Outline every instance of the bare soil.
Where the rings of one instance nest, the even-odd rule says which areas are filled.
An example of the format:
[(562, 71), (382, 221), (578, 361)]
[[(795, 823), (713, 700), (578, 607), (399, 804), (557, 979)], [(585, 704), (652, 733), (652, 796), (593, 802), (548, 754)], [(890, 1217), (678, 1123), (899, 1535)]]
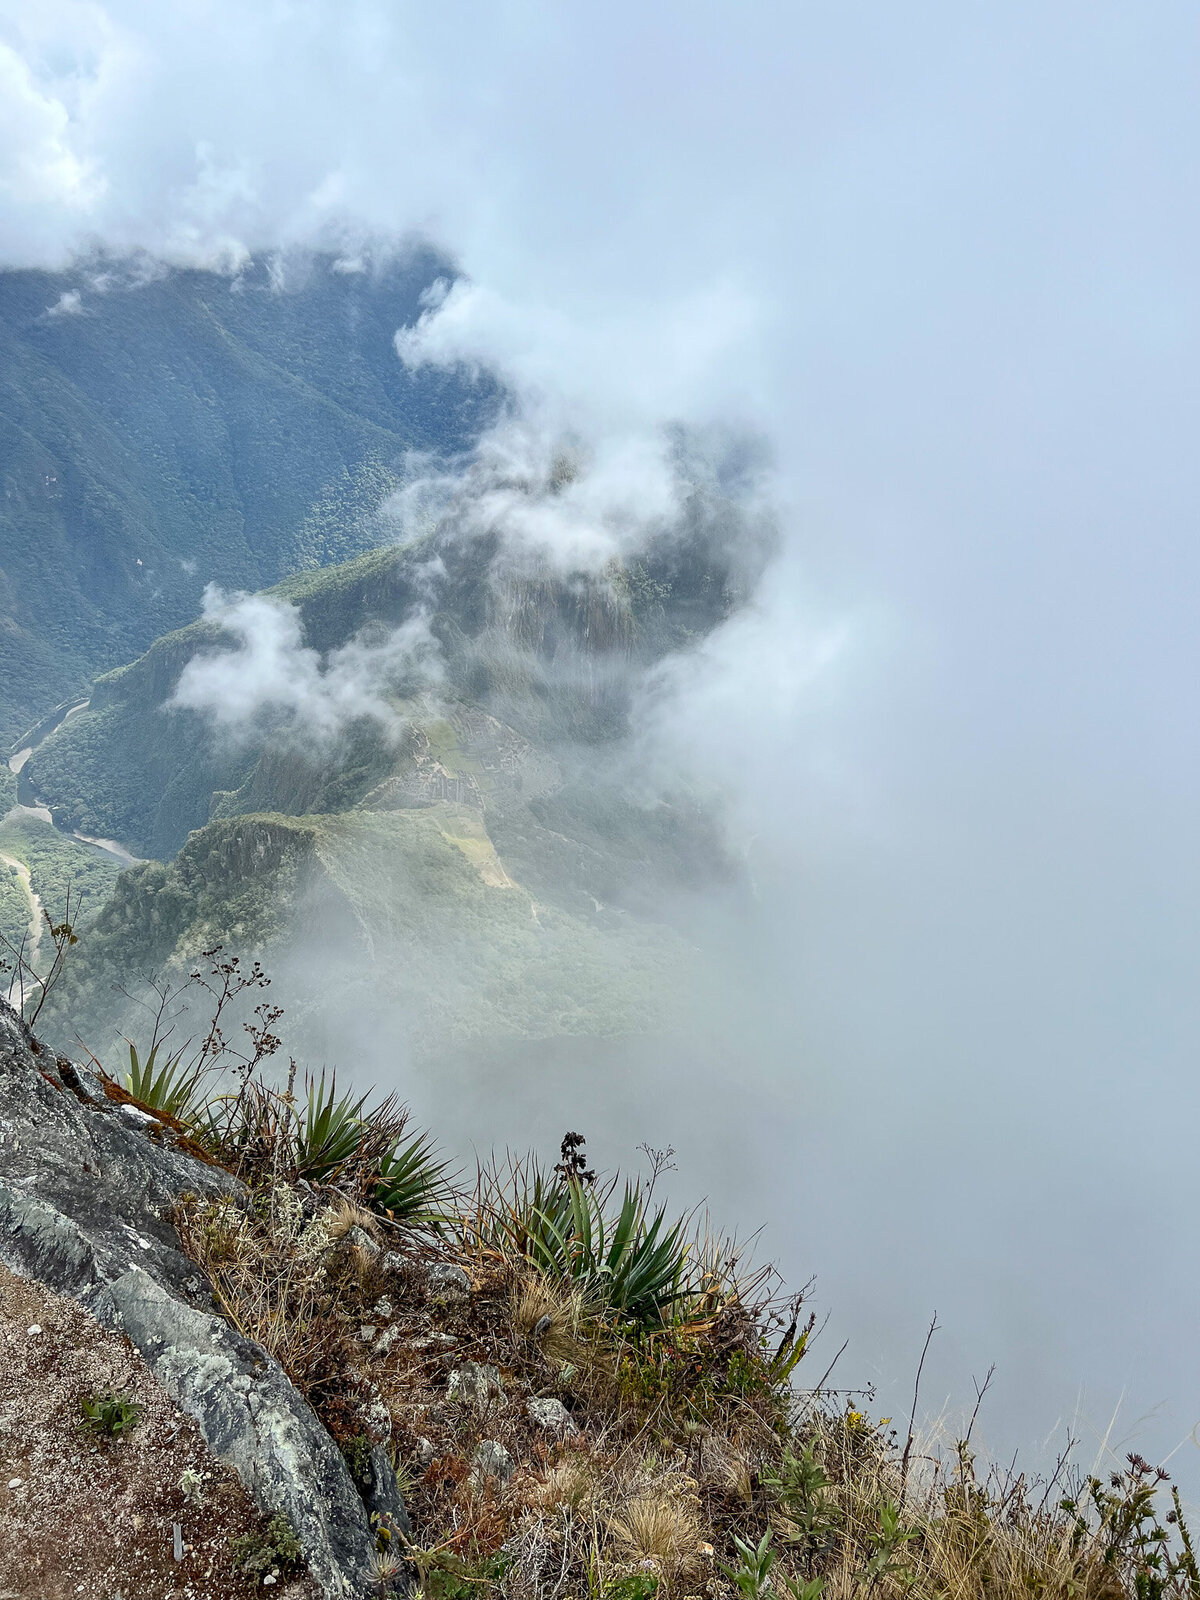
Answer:
[[(124, 1337), (106, 1331), (78, 1305), (0, 1268), (0, 1600), (231, 1600), (263, 1594), (310, 1600), (317, 1592), (308, 1579), (279, 1579), (263, 1590), (255, 1579), (235, 1573), (230, 1540), (262, 1526), (260, 1517), (234, 1473), (210, 1453), (194, 1423), (159, 1388), (143, 1358)], [(142, 1409), (139, 1424), (124, 1438), (97, 1437), (82, 1426), (81, 1400), (107, 1391), (129, 1398)], [(174, 1561), (174, 1525), (182, 1528), (183, 1560)]]

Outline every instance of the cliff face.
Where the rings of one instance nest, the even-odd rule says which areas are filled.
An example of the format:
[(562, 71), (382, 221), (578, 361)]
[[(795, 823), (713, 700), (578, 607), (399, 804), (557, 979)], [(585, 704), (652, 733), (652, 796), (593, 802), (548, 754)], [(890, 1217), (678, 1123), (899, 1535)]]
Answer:
[[(111, 1102), (96, 1077), (39, 1046), (8, 1006), (0, 1004), (0, 1265), (81, 1305), (102, 1328), (126, 1335), (165, 1394), (196, 1423), (208, 1448), (232, 1468), (265, 1515), (283, 1511), (294, 1529), (313, 1577), (326, 1597), (367, 1593), (374, 1545), (367, 1506), (334, 1442), (275, 1361), (216, 1314), (208, 1284), (181, 1251), (170, 1214), (181, 1194), (213, 1198), (238, 1192), (234, 1178), (177, 1147), (171, 1130), (135, 1107)], [(394, 1480), (381, 1489), (399, 1512)]]

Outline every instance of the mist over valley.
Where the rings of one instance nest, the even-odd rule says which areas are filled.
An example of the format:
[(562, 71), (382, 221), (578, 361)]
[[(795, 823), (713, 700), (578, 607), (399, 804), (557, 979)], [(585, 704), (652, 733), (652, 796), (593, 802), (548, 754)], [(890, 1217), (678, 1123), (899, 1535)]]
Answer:
[[(1197, 1495), (1197, 844), (1194, 227), (1196, 30), (1181, 8), (967, 16), (939, 3), (902, 19), (874, 6), (591, 17), (506, 5), (454, 20), (361, 4), (158, 18), (134, 0), (0, 17), (12, 139), (0, 166), (0, 806), (1, 1061), (13, 1109), (0, 1162), (0, 1322), (40, 1327), (31, 1284), (123, 1333), (233, 1478), (227, 1539), (255, 1538), (230, 1596), (270, 1575), (320, 1591), (648, 1599), (896, 1600), (913, 1592), (1180, 1600), (1200, 1583), (1182, 1533)], [(211, 1315), (234, 1375), (207, 1389), (158, 1354), (120, 1252), (137, 1235), (172, 1318)], [(225, 1436), (207, 1408), (256, 1390), (263, 1349), (276, 1424)], [(121, 1535), (188, 1525), (180, 1496)]]

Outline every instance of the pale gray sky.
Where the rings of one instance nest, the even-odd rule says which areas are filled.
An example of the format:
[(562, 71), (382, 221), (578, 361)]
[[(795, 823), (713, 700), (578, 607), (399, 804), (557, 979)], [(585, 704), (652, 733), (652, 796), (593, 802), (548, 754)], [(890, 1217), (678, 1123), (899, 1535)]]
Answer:
[[(1136, 1438), (1161, 1454), (1200, 1420), (1197, 1376), (1198, 874), (1197, 206), (1200, 13), (1192, 4), (873, 3), (399, 4), (395, 2), (9, 3), (0, 6), (0, 259), (53, 262), (90, 237), (190, 260), (320, 235), (346, 221), (383, 235), (420, 228), (454, 251), (477, 287), (445, 344), (499, 362), (535, 408), (622, 438), (670, 417), (751, 422), (774, 440), (787, 545), (756, 616), (713, 644), (679, 701), (669, 735), (735, 783), (763, 894), (762, 918), (742, 937), (767, 944), (783, 997), (771, 1044), (735, 1066), (771, 1104), (775, 1161), (693, 1161), (694, 1177), (748, 1216), (786, 1194), (773, 1234), (795, 1275), (815, 1271), (837, 1327), (854, 1338), (845, 1373), (905, 1382), (934, 1305), (947, 1327), (930, 1382), (962, 1398), (968, 1372), (1000, 1362), (993, 1434), (1002, 1447), (1052, 1425), (1082, 1387), (1085, 1433), (1125, 1393), (1123, 1425), (1162, 1405)], [(1200, 1486), (1200, 1452), (1189, 1442), (1175, 1464)]]

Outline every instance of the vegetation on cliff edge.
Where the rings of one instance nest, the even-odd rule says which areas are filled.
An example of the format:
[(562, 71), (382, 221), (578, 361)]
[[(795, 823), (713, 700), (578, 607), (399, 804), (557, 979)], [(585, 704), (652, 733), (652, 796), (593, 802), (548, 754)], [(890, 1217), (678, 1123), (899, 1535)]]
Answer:
[[(373, 1450), (386, 1449), (401, 1476), (412, 1529), (377, 1523), (379, 1590), (405, 1572), (440, 1600), (482, 1595), (630, 1600), (706, 1595), (715, 1600), (993, 1600), (1199, 1600), (1200, 1575), (1178, 1497), (1165, 1475), (1135, 1455), (1099, 1474), (1079, 1474), (1066, 1456), (1044, 1480), (981, 1466), (970, 1427), (940, 1449), (869, 1415), (862, 1397), (796, 1381), (813, 1333), (803, 1294), (783, 1296), (770, 1269), (753, 1269), (743, 1250), (655, 1200), (671, 1152), (648, 1152), (650, 1176), (621, 1184), (590, 1169), (582, 1136), (568, 1133), (555, 1165), (511, 1159), (457, 1180), (394, 1098), (381, 1101), (276, 1067), (284, 1048), (265, 973), (214, 951), (190, 982), (206, 1021), (196, 1038), (175, 1043), (182, 992), (164, 987), (150, 997), (153, 1023), (125, 1073), (104, 1075), (108, 1094), (152, 1112), (159, 1136), (229, 1168), (246, 1183), (239, 1196), (209, 1203), (183, 1195), (174, 1214), (182, 1246), (206, 1272), (223, 1315), (277, 1358), (319, 1413), (357, 1474), (367, 1475)], [(239, 1048), (224, 1033), (240, 1002), (256, 1002)]]

